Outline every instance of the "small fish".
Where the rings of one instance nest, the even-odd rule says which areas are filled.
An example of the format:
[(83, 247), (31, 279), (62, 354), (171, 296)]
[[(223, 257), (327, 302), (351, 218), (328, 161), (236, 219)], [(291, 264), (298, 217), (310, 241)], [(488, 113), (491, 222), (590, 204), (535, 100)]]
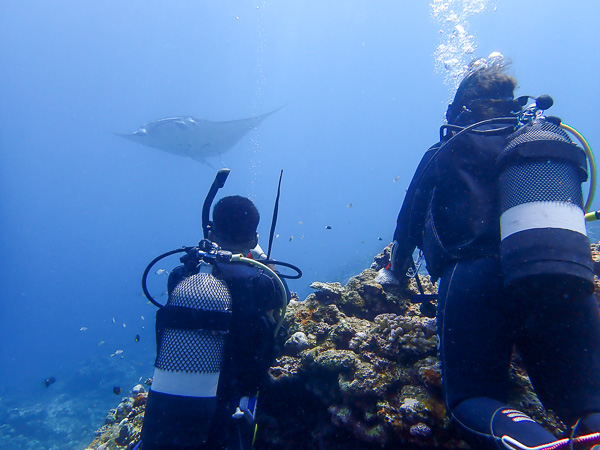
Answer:
[(122, 390), (122, 388), (118, 386), (114, 386), (113, 388), (113, 392), (116, 396), (117, 395), (121, 394)]
[(303, 221), (299, 221), (299, 225), (303, 225)]
[(382, 241), (383, 240), (382, 237), (378, 237), (378, 241)]
[(139, 317), (141, 317), (141, 320), (145, 320), (144, 316), (143, 315)]
[(106, 341), (100, 340), (102, 341), (99, 341), (97, 345), (100, 346), (106, 343), (104, 342)]
[(328, 225), (325, 227), (327, 230), (331, 230), (332, 228), (332, 227)]
[(400, 177), (399, 176), (395, 176), (397, 177), (394, 177), (393, 182), (397, 182), (398, 181)]
[(136, 334), (135, 338), (135, 342), (139, 342), (140, 340), (140, 335), (138, 334)]
[(124, 323), (122, 324), (123, 328), (126, 328), (126, 324)]
[(294, 238), (293, 234), (291, 237), (290, 235), (289, 242), (291, 242)]
[(51, 385), (55, 383), (56, 381), (55, 377), (50, 377), (42, 381), (43, 385), (47, 388)]
[(304, 239), (304, 235), (302, 235), (301, 234), (300, 239)]
[(162, 269), (158, 269), (155, 273), (158, 275), (167, 275), (170, 273), (166, 270), (161, 268)]
[(88, 328), (84, 326), (80, 328), (80, 331), (84, 332), (87, 331)]
[(352, 208), (353, 206), (352, 202), (351, 204), (350, 202), (347, 206), (348, 208)]
[(110, 356), (111, 358), (117, 355), (119, 355), (123, 354), (123, 350), (117, 350), (112, 354)]
[(275, 237), (278, 238), (281, 236), (278, 234), (277, 233)]
[(112, 321), (114, 323), (116, 323), (115, 319), (113, 316)]

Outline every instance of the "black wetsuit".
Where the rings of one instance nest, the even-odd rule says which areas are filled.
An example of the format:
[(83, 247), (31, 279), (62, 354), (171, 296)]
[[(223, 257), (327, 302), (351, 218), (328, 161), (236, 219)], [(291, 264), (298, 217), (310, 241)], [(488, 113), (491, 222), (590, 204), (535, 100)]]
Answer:
[(509, 366), (515, 345), (536, 391), (545, 406), (554, 410), (571, 427), (579, 418), (586, 417), (576, 434), (600, 430), (600, 406), (600, 318), (595, 295), (576, 302), (534, 293), (520, 297), (506, 292), (499, 257), (500, 236), (494, 163), (503, 145), (503, 136), (476, 136), (467, 134), (452, 143), (433, 158), (440, 144), (432, 147), (424, 156), (414, 176), (398, 217), (392, 267), (397, 276), (403, 276), (409, 266), (414, 248), (423, 250), (431, 278), (440, 278), (437, 314), (437, 322), (444, 397), (449, 414), (478, 442), (477, 448), (505, 448), (499, 440), (505, 434), (530, 447), (554, 441), (555, 437), (538, 424), (506, 405), (509, 394)]
[[(255, 427), (254, 420), (231, 418), (242, 397), (255, 398), (260, 387), (264, 381), (274, 356), (274, 324), (268, 317), (268, 312), (281, 307), (281, 295), (273, 277), (261, 269), (241, 263), (217, 263), (212, 274), (226, 282), (232, 301), (232, 318), (231, 327), (225, 349), (225, 357), (218, 384), (216, 409), (212, 417), (207, 417), (194, 398), (183, 397), (151, 392), (155, 397), (149, 398), (142, 433), (142, 449), (251, 449)], [(182, 265), (170, 272), (168, 283), (169, 296), (182, 280), (198, 272), (197, 270), (190, 272)], [(157, 398), (161, 403), (152, 404), (153, 398)], [(290, 296), (284, 280), (288, 302)], [(207, 425), (201, 427), (200, 422)], [(152, 409), (153, 414), (147, 413)]]

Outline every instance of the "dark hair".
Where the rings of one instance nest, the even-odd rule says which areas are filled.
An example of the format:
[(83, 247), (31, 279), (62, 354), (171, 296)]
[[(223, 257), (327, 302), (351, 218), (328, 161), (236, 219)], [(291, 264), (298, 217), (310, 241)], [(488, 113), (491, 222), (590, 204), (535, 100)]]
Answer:
[(247, 198), (240, 196), (229, 196), (223, 198), (216, 203), (213, 209), (213, 213), (211, 230), (218, 236), (229, 241), (237, 244), (246, 242), (256, 237), (257, 228), (260, 218), (259, 212), (253, 202)]
[(517, 85), (516, 79), (505, 72), (511, 61), (502, 58), (493, 58), (488, 61), (484, 59), (478, 59), (471, 62), (467, 69), (467, 73), (458, 88), (453, 101), (448, 107), (446, 115), (448, 123), (462, 125), (490, 118), (508, 116), (514, 111), (521, 108), (514, 99), (514, 91)]

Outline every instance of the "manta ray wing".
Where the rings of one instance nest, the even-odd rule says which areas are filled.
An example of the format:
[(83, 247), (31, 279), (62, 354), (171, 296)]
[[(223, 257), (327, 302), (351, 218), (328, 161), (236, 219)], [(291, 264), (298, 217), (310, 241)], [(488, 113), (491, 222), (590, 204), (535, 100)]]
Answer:
[(161, 119), (142, 125), (138, 130), (130, 134), (119, 134), (117, 135), (143, 145), (163, 150), (173, 154), (190, 157), (206, 164), (205, 158), (219, 156), (232, 148), (250, 131), (255, 128), (265, 119), (280, 109), (278, 109), (260, 116), (237, 120), (218, 122), (190, 117), (177, 117)]

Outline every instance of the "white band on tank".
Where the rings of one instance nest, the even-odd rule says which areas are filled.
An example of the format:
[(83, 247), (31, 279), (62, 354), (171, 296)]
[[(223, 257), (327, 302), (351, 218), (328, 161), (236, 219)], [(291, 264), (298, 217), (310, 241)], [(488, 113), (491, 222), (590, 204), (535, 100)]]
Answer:
[(153, 380), (151, 387), (153, 391), (167, 394), (191, 397), (215, 397), (216, 395), (219, 377), (219, 372), (213, 373), (193, 373), (168, 371), (156, 368), (155, 369)]
[(561, 202), (538, 201), (525, 203), (516, 206), (509, 209), (502, 214), (500, 220), (502, 240), (515, 233), (532, 229), (547, 228), (554, 228), (574, 231), (587, 236), (586, 232), (584, 214), (583, 210), (579, 207), (571, 203)]

